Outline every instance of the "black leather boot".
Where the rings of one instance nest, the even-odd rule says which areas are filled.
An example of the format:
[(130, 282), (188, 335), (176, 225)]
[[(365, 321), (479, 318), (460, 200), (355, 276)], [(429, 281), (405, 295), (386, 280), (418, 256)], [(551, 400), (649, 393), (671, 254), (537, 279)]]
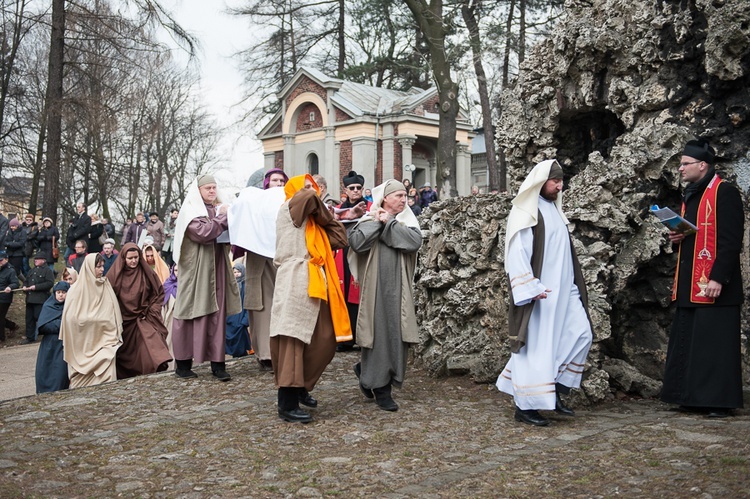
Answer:
[(315, 408), (318, 406), (318, 402), (315, 398), (311, 396), (307, 389), (303, 388), (298, 388), (298, 399), (299, 403), (303, 405), (308, 407)]
[(379, 408), (386, 411), (393, 412), (397, 411), (399, 407), (396, 403), (392, 398), (391, 393), (391, 385), (389, 384), (383, 387), (377, 388), (372, 390), (375, 396), (376, 402)]
[(226, 362), (215, 362), (211, 361), (211, 368), (213, 376), (223, 382), (230, 381), (231, 377), (226, 371)]
[(311, 414), (299, 408), (299, 403), (300, 389), (295, 387), (280, 387), (278, 390), (278, 413), (280, 418), (285, 421), (290, 422), (308, 423), (312, 421)]
[(556, 401), (555, 412), (561, 415), (573, 417), (575, 414), (573, 410), (566, 405), (562, 400), (560, 396), (560, 392), (558, 390), (556, 393)]
[(180, 378), (197, 378), (198, 376), (192, 369), (192, 358), (187, 360), (175, 360), (176, 366), (175, 375)]

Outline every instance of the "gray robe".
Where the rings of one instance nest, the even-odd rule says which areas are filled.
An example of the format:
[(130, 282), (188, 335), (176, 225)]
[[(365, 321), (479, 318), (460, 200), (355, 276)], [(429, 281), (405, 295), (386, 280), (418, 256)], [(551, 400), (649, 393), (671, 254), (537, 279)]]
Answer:
[[(378, 221), (368, 221), (357, 224), (349, 233), (350, 248), (357, 253), (368, 253), (364, 271), (357, 272), (361, 282), (361, 305), (357, 322), (358, 342), (362, 347), (362, 355), (360, 383), (366, 388), (372, 389), (390, 385), (400, 387), (404, 380), (407, 357), (408, 344), (418, 339), (412, 296), (412, 284), (416, 254), (421, 245), (422, 235), (418, 228), (408, 227), (394, 219), (384, 224)], [(374, 298), (374, 309), (371, 313), (368, 304)]]

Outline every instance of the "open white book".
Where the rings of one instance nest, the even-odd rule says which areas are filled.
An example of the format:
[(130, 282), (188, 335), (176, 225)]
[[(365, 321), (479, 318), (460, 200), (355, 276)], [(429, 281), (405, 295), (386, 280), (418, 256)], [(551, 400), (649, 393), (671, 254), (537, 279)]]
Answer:
[(658, 217), (662, 224), (672, 231), (683, 233), (686, 235), (692, 234), (698, 232), (698, 228), (693, 224), (679, 215), (669, 208), (661, 208), (657, 205), (653, 205), (650, 209), (651, 213)]

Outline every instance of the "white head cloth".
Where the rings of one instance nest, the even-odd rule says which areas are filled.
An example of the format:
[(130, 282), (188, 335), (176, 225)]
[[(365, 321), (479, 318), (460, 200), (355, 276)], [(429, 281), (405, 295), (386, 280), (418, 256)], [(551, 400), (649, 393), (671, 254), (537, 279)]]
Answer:
[[(374, 214), (382, 205), (386, 188), (390, 183), (399, 182), (398, 180), (390, 179), (372, 189), (373, 202), (369, 213), (365, 214), (357, 224), (367, 221), (374, 220)], [(397, 221), (409, 227), (420, 229), (418, 218), (413, 213), (407, 202), (403, 210), (395, 217)], [(358, 261), (365, 256), (360, 255), (354, 251), (347, 251), (347, 259), (349, 263), (350, 270), (356, 282), (360, 277), (356, 274), (359, 267)]]
[[(181, 251), (181, 246), (184, 239), (187, 227), (194, 218), (203, 217), (208, 217), (208, 211), (199, 190), (198, 183), (199, 176), (190, 184), (184, 201), (180, 209), (175, 225), (173, 256), (173, 261), (179, 264), (179, 259)], [(218, 195), (216, 202), (220, 202)]]
[[(398, 180), (390, 179), (372, 189), (372, 193), (373, 201), (369, 213), (362, 217), (361, 221), (365, 221), (374, 219), (373, 215), (382, 205), (384, 198), (384, 194), (386, 187), (393, 183), (400, 183)], [(410, 227), (420, 228), (418, 218), (413, 213), (407, 202), (402, 212), (395, 216), (396, 220)]]
[[(540, 162), (533, 168), (520, 187), (517, 195), (512, 202), (512, 207), (508, 219), (505, 240), (505, 260), (507, 260), (509, 244), (515, 234), (524, 229), (535, 226), (538, 222), (538, 202), (540, 193), (543, 186), (549, 178), (550, 169), (557, 161), (553, 159)], [(554, 202), (564, 222), (569, 223), (562, 210), (562, 191)]]

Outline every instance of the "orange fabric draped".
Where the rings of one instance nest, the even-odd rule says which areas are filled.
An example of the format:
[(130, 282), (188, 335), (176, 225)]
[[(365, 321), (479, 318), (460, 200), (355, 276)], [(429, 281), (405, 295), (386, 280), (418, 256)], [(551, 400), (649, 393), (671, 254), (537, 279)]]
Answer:
[[(307, 249), (310, 256), (308, 263), (308, 297), (321, 299), (328, 302), (337, 342), (351, 341), (353, 339), (349, 317), (342, 291), (339, 282), (339, 278), (330, 242), (326, 231), (316, 223), (312, 216), (308, 216), (305, 231)], [(291, 177), (285, 186), (286, 201), (303, 188), (307, 179), (319, 196), (320, 190), (317, 184), (309, 174)]]

